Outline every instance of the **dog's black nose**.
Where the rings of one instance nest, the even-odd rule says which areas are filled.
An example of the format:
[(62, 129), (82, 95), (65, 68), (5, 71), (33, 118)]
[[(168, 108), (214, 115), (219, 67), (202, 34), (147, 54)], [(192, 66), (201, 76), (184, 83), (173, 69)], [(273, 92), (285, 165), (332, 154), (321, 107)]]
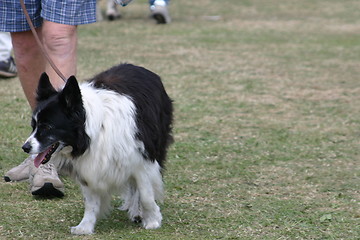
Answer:
[(29, 153), (31, 150), (31, 144), (28, 142), (26, 142), (22, 147), (23, 151), (27, 153)]

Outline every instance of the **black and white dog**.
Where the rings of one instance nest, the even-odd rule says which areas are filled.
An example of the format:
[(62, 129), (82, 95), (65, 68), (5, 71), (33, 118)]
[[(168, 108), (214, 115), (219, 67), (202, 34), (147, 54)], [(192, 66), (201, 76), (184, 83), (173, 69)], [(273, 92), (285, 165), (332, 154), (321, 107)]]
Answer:
[(121, 64), (99, 74), (89, 81), (79, 85), (74, 76), (69, 78), (63, 89), (58, 91), (53, 88), (46, 73), (42, 74), (37, 91), (37, 107), (33, 113), (32, 120), (33, 131), (23, 146), (24, 151), (34, 155), (34, 163), (36, 167), (47, 162), (51, 159), (59, 168), (65, 170), (80, 184), (84, 196), (85, 208), (84, 217), (78, 226), (70, 228), (72, 234), (93, 234), (97, 219), (110, 211), (111, 194), (119, 194), (125, 201), (120, 209), (128, 211), (129, 218), (133, 221), (141, 221), (144, 228), (149, 229), (159, 228), (162, 220), (160, 209), (156, 202), (163, 200), (163, 184), (161, 170), (163, 169), (168, 146), (172, 141), (171, 133), (173, 108), (172, 101), (168, 96), (158, 75), (144, 68), (128, 64)]

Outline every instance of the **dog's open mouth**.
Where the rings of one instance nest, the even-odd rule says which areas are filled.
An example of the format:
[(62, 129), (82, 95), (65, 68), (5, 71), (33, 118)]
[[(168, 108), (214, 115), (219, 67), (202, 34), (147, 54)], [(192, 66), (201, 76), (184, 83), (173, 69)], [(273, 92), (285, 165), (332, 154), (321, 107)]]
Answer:
[(41, 165), (39, 164), (44, 164), (48, 162), (50, 159), (52, 155), (56, 150), (59, 146), (59, 142), (52, 144), (49, 148), (42, 152), (37, 155), (34, 160), (34, 164), (37, 168)]

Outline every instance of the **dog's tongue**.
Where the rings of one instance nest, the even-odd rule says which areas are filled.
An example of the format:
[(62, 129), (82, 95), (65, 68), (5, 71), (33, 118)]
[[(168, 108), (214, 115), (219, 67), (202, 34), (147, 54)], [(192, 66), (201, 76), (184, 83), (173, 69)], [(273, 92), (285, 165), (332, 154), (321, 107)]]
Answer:
[(34, 162), (35, 167), (38, 168), (41, 164), (45, 157), (48, 152), (50, 151), (51, 147), (49, 148), (43, 152), (40, 153), (35, 157)]

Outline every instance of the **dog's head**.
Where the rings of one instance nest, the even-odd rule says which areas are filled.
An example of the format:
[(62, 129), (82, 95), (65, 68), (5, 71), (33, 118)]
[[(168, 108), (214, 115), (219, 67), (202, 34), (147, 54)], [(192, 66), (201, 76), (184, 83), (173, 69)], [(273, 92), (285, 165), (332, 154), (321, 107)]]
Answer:
[(30, 154), (37, 154), (34, 161), (36, 167), (49, 161), (52, 155), (67, 146), (72, 147), (71, 156), (75, 157), (85, 152), (89, 144), (89, 138), (85, 131), (85, 124), (86, 116), (78, 83), (74, 76), (70, 77), (62, 90), (56, 91), (50, 82), (46, 72), (40, 78), (37, 90), (37, 106), (33, 113), (32, 118), (31, 125), (33, 129), (31, 134), (22, 147), (24, 151)]

